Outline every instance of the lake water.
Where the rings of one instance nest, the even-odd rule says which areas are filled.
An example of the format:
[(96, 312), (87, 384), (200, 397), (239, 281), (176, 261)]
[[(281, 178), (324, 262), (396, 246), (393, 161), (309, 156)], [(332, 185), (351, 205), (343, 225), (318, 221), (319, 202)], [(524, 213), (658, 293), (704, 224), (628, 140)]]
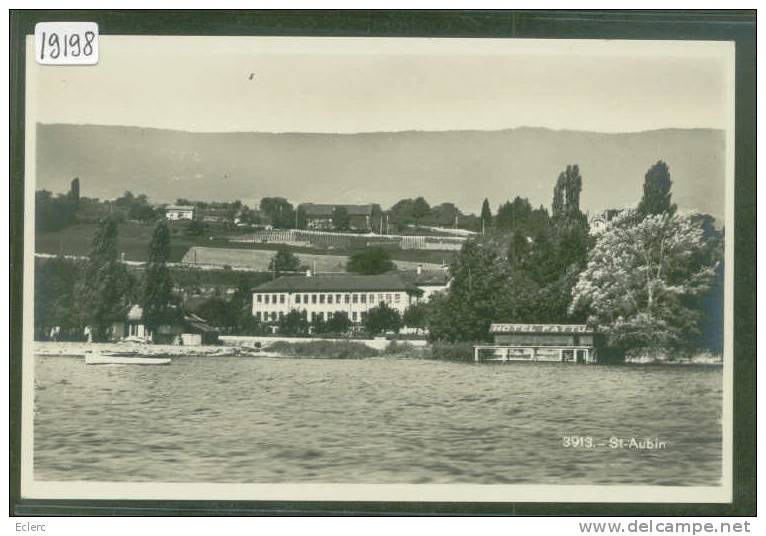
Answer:
[[(720, 368), (687, 366), (594, 366), (548, 363), (463, 363), (404, 359), (328, 360), (250, 358), (176, 358), (169, 367), (86, 366), (80, 357), (36, 357), (34, 453), (35, 479), (63, 480), (199, 482), (476, 483), (718, 485), (721, 478), (721, 422), (722, 376)], [(666, 443), (665, 449), (579, 448), (563, 446), (563, 436), (586, 436), (602, 442), (610, 438), (658, 439)]]

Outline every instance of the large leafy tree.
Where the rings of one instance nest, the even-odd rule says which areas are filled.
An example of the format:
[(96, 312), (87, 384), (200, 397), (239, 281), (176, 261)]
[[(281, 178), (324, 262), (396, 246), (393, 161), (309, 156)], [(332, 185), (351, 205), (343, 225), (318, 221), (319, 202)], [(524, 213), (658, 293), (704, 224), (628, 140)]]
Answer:
[(300, 261), (298, 257), (290, 251), (288, 247), (282, 245), (278, 247), (276, 254), (272, 258), (269, 265), (269, 271), (271, 271), (278, 275), (282, 274), (284, 272), (294, 272), (300, 270)]
[(672, 182), (670, 172), (666, 163), (662, 161), (658, 161), (646, 172), (643, 188), (643, 196), (638, 207), (638, 212), (640, 216), (654, 215), (666, 213), (674, 213), (676, 210), (676, 205), (671, 202), (671, 192)]
[(573, 291), (572, 312), (581, 308), (588, 316), (588, 322), (607, 335), (609, 345), (623, 353), (668, 357), (693, 351), (699, 344), (702, 313), (698, 302), (712, 286), (718, 261), (706, 252), (703, 227), (699, 219), (691, 215), (676, 215), (667, 213), (649, 216), (635, 223), (635, 215), (627, 211), (604, 233), (600, 235), (590, 254), (587, 266), (581, 274)]
[(428, 223), (440, 226), (453, 226), (457, 223), (459, 223), (462, 213), (457, 206), (450, 202), (445, 202), (431, 208), (431, 212), (427, 219)]
[(401, 327), (401, 316), (396, 310), (381, 302), (379, 305), (369, 310), (366, 315), (363, 322), (366, 331), (371, 335), (375, 335), (391, 331), (398, 332)]
[(160, 325), (178, 320), (181, 314), (177, 301), (173, 293), (173, 284), (167, 264), (170, 254), (170, 232), (166, 223), (163, 219), (155, 226), (149, 246), (149, 259), (145, 269), (143, 290), (141, 304), (143, 308), (145, 325), (153, 331)]
[(430, 309), (430, 304), (425, 302), (418, 302), (409, 306), (404, 312), (402, 316), (402, 321), (405, 326), (416, 329), (418, 331), (425, 329), (428, 324), (428, 317)]
[(199, 305), (195, 312), (213, 326), (226, 329), (233, 328), (237, 326), (238, 319), (236, 307), (229, 301), (217, 296), (212, 296)]
[(431, 209), (427, 201), (422, 197), (417, 197), (412, 204), (412, 215), (414, 219), (416, 224), (419, 224), (422, 220), (430, 215)]
[(44, 338), (48, 336), (47, 329), (54, 327), (59, 327), (65, 336), (67, 331), (79, 326), (73, 313), (76, 309), (76, 297), (74, 292), (80, 275), (81, 267), (77, 261), (59, 257), (52, 259), (35, 259), (34, 321), (36, 338)]
[(286, 199), (282, 197), (266, 197), (260, 200), (260, 210), (268, 219), (274, 227), (285, 229), (295, 227), (295, 210), (292, 204)]
[(348, 332), (353, 325), (346, 312), (336, 312), (331, 315), (324, 325), (326, 333), (343, 334)]
[(347, 271), (365, 275), (372, 275), (381, 274), (389, 271), (395, 269), (395, 266), (388, 251), (382, 247), (375, 246), (356, 251), (352, 254), (346, 267)]
[(307, 320), (299, 310), (292, 310), (282, 317), (279, 321), (279, 333), (288, 336), (296, 336), (308, 334), (309, 324)]
[(70, 189), (67, 194), (63, 194), (53, 197), (52, 193), (46, 190), (40, 190), (35, 193), (35, 227), (37, 231), (56, 231), (64, 228), (76, 222), (80, 203), (80, 183), (78, 177), (71, 181)]
[(428, 320), (430, 335), (433, 340), (460, 341), (486, 340), (489, 336), (489, 325), (496, 317), (497, 299), (504, 294), (508, 280), (507, 264), (500, 257), (494, 244), (487, 241), (479, 242), (470, 241), (465, 244), (450, 266), (452, 280), (449, 292), (443, 296), (436, 295), (431, 298), (432, 310)]

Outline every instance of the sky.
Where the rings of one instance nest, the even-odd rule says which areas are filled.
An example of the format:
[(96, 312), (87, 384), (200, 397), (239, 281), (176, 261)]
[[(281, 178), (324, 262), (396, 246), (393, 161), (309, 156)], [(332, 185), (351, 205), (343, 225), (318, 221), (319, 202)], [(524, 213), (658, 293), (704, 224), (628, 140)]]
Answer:
[(525, 126), (604, 132), (631, 132), (664, 128), (727, 128), (730, 124), (732, 44), (705, 42), (568, 41), (547, 40), (194, 37), (101, 36), (98, 66), (39, 66), (33, 61), (31, 38), (28, 42), (28, 100), (37, 122), (139, 126), (205, 132), (247, 131), (268, 132), (358, 132), (418, 130), (493, 130)]

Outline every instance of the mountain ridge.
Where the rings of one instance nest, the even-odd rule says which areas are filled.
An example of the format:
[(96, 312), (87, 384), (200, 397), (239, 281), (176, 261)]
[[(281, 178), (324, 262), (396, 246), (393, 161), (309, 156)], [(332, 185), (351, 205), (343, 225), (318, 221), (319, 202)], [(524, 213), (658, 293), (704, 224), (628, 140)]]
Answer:
[(82, 195), (112, 199), (126, 190), (147, 194), (153, 201), (166, 202), (181, 198), (205, 200), (255, 200), (267, 196), (284, 196), (294, 202), (379, 203), (386, 208), (401, 198), (422, 195), (432, 204), (451, 201), (467, 212), (477, 213), (485, 196), (493, 207), (517, 196), (528, 197), (534, 205), (549, 206), (557, 174), (569, 164), (579, 164), (583, 178), (582, 209), (594, 211), (636, 203), (641, 196), (644, 172), (659, 159), (667, 161), (674, 181), (674, 200), (681, 208), (700, 210), (721, 218), (724, 212), (725, 132), (716, 129), (694, 128), (673, 128), (636, 132), (608, 133), (528, 127), (491, 130), (402, 131), (345, 133), (197, 132), (134, 126), (53, 124), (37, 124), (37, 188), (63, 192), (73, 176), (81, 177)]

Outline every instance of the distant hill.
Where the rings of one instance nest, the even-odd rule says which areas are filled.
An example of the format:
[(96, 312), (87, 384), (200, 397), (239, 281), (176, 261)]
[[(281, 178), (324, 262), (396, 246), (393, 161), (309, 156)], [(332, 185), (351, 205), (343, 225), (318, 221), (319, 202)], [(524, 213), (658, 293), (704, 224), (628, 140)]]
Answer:
[(380, 203), (385, 209), (403, 197), (424, 196), (431, 204), (453, 201), (466, 212), (478, 212), (485, 196), (493, 207), (518, 195), (549, 207), (557, 174), (568, 164), (578, 163), (583, 177), (582, 208), (591, 211), (635, 203), (641, 197), (644, 172), (660, 158), (669, 164), (673, 180), (673, 199), (682, 208), (694, 208), (722, 218), (724, 210), (724, 131), (708, 129), (671, 129), (617, 134), (525, 128), (494, 131), (394, 132), (347, 134), (315, 133), (202, 133), (117, 126), (39, 124), (37, 134), (37, 187), (60, 192), (67, 190), (72, 177), (80, 176), (82, 196), (112, 199), (127, 190), (148, 195), (153, 201), (168, 202), (180, 197), (198, 200), (254, 200), (266, 196), (284, 196), (294, 202)]

